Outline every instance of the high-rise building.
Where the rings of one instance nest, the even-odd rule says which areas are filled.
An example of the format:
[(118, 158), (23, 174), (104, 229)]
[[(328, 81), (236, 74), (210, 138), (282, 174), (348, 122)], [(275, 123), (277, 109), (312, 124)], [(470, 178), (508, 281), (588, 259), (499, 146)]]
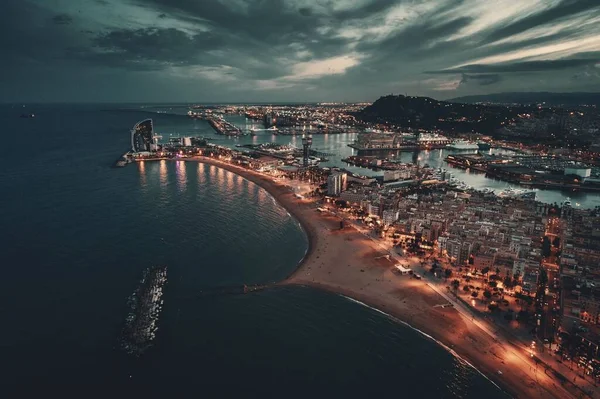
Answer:
[(149, 119), (138, 122), (131, 131), (131, 139), (132, 151), (137, 152), (145, 152), (152, 151), (154, 146), (154, 137), (153, 124), (152, 119)]
[(309, 163), (310, 147), (312, 146), (312, 137), (309, 133), (309, 135), (303, 135), (302, 137), (303, 153), (303, 165), (304, 167), (308, 167)]
[(327, 183), (327, 191), (328, 195), (335, 196), (339, 196), (341, 192), (346, 190), (347, 184), (347, 173), (336, 172), (328, 176)]

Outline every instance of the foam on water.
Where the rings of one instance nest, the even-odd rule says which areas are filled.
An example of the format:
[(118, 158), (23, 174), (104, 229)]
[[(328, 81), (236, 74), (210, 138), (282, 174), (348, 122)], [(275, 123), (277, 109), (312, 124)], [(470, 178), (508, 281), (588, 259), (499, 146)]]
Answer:
[(381, 310), (371, 306), (365, 303), (350, 297), (341, 294), (337, 294), (340, 296), (350, 301), (358, 304), (379, 313), (392, 320), (407, 327), (425, 337), (429, 339), (442, 347), (454, 356), (461, 363), (470, 367), (500, 390), (502, 390), (495, 382), (490, 379), (472, 364), (462, 357), (451, 348), (446, 345), (442, 342), (436, 339), (430, 335), (406, 322), (395, 317)]

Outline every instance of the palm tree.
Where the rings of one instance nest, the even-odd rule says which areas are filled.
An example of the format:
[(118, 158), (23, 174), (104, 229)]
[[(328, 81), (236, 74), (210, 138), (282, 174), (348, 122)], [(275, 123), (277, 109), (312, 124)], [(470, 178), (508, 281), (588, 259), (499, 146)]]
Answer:
[(452, 281), (452, 285), (453, 287), (455, 296), (457, 296), (457, 292), (460, 283), (458, 279), (456, 279)]
[[(481, 271), (482, 274), (486, 275), (486, 279), (485, 279), (487, 283), (487, 275), (489, 272), (490, 268), (488, 267), (484, 267)], [(481, 283), (481, 287), (484, 288), (484, 283), (483, 280)]]

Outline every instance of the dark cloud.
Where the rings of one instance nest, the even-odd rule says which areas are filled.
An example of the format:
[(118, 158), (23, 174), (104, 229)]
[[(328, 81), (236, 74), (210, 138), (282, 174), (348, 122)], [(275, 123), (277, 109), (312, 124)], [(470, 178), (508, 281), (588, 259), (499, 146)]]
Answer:
[(68, 25), (72, 23), (73, 19), (70, 15), (66, 14), (58, 14), (53, 17), (52, 20), (55, 24), (60, 25)]
[(180, 30), (172, 28), (163, 29), (155, 28), (142, 28), (133, 30), (125, 29), (112, 31), (98, 36), (93, 40), (96, 47), (101, 49), (103, 53), (117, 53), (124, 57), (140, 60), (147, 60), (175, 64), (194, 64), (194, 60), (201, 56), (200, 52), (218, 48), (221, 42), (220, 38), (209, 34), (191, 36)]
[(371, 15), (381, 13), (389, 9), (399, 2), (395, 0), (373, 0), (362, 3), (360, 7), (332, 12), (328, 15), (333, 19), (347, 21), (357, 19), (363, 19)]
[[(414, 94), (438, 95), (440, 90), (485, 92), (501, 81), (504, 89), (567, 90), (573, 87), (586, 89), (596, 82), (600, 53), (568, 53), (547, 61), (543, 52), (518, 59), (518, 52), (599, 34), (598, 25), (577, 23), (583, 18), (591, 21), (600, 14), (600, 1), (564, 0), (490, 24), (471, 34), (463, 34), (470, 27), (481, 26), (480, 3), (471, 10), (476, 0), (367, 0), (353, 3), (334, 0), (129, 0), (81, 0), (74, 11), (71, 5), (49, 5), (42, 0), (5, 0), (0, 18), (0, 44), (3, 50), (3, 65), (13, 72), (14, 80), (36, 80), (42, 85), (53, 85), (40, 70), (43, 66), (59, 82), (69, 82), (67, 71), (81, 70), (83, 76), (110, 72), (128, 76), (132, 85), (143, 80), (134, 74), (152, 75), (156, 82), (167, 82), (183, 92), (192, 86), (208, 87), (220, 78), (225, 82), (218, 90), (235, 100), (246, 90), (245, 95), (286, 96), (291, 100), (371, 99), (394, 88)], [(359, 60), (339, 73), (333, 65), (323, 74), (323, 62), (343, 57)], [(514, 62), (489, 63), (484, 60), (510, 52), (516, 54)], [(506, 12), (491, 3), (485, 13)], [(513, 37), (536, 28), (543, 34)], [(260, 91), (260, 87), (286, 87), (282, 90)], [(596, 48), (588, 41), (585, 48)], [(114, 86), (115, 93), (124, 89)]]
[(309, 7), (300, 7), (298, 11), (301, 15), (307, 17), (312, 15), (312, 9)]

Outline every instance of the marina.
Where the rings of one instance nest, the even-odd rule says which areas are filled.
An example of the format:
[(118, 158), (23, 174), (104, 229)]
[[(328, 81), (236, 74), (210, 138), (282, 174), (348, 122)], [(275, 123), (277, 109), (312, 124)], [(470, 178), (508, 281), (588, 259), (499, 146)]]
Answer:
[[(594, 180), (594, 174), (589, 178), (584, 188), (579, 184), (544, 181), (531, 182), (517, 179), (513, 176), (498, 176), (493, 173), (488, 173), (488, 165), (505, 160), (516, 159), (522, 163), (531, 162), (531, 168), (540, 164), (533, 155), (510, 149), (492, 148), (488, 150), (464, 151), (447, 148), (445, 143), (444, 148), (412, 151), (392, 150), (377, 148), (367, 152), (358, 151), (348, 146), (357, 140), (361, 134), (349, 133), (332, 135), (327, 134), (312, 136), (312, 146), (308, 149), (307, 164), (323, 167), (342, 167), (355, 174), (375, 177), (382, 176), (385, 170), (394, 171), (398, 164), (413, 164), (436, 169), (450, 166), (453, 170), (454, 177), (476, 190), (491, 190), (499, 192), (507, 188), (521, 189), (526, 188), (537, 188), (537, 200), (548, 203), (562, 203), (567, 195), (577, 199), (576, 204), (583, 207), (594, 207), (598, 205), (598, 200), (593, 194), (595, 189), (591, 184)], [(133, 157), (130, 153), (125, 155), (116, 166), (124, 166), (135, 160), (179, 159), (183, 157), (197, 155), (202, 147), (207, 143), (213, 143), (220, 146), (247, 153), (257, 150), (259, 155), (270, 156), (293, 165), (303, 165), (302, 136), (291, 136), (277, 135), (271, 130), (261, 127), (262, 123), (235, 113), (230, 113), (223, 115), (228, 123), (235, 126), (241, 131), (252, 132), (246, 135), (218, 135), (205, 120), (189, 120), (189, 123), (201, 128), (196, 132), (202, 137), (191, 137), (192, 147), (185, 147), (183, 141), (173, 147), (168, 138), (164, 143), (173, 150), (160, 157)], [(420, 134), (427, 140), (448, 140), (440, 135)], [(559, 164), (551, 157), (545, 157), (550, 161), (547, 165), (565, 166), (565, 163)], [(162, 135), (170, 137), (176, 133), (168, 129)], [(485, 147), (490, 143), (477, 141), (479, 147)], [(272, 151), (278, 148), (288, 151)]]
[(237, 136), (245, 134), (241, 129), (234, 125), (221, 118), (209, 118), (207, 120), (210, 125), (219, 134), (227, 136)]

